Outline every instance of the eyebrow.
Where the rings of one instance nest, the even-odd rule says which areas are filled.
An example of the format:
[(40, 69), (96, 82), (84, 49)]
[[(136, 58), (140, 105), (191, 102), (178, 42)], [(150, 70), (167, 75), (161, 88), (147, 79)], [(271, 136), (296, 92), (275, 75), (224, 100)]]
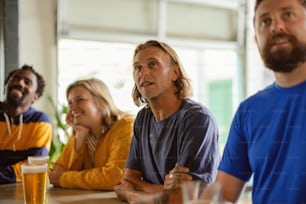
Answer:
[[(284, 7), (283, 7), (277, 10), (283, 11), (281, 12), (293, 9), (293, 7), (289, 5)], [(261, 19), (267, 16), (269, 16), (269, 12), (266, 12), (258, 16), (258, 19)]]
[[(36, 79), (32, 79), (31, 77), (26, 76), (22, 76), (18, 75), (18, 77), (22, 78), (23, 80), (30, 81), (32, 84), (35, 80)], [(16, 74), (16, 76), (17, 76), (17, 75)]]
[[(146, 61), (159, 60), (155, 57), (150, 57), (145, 60)], [(132, 64), (135, 65), (139, 63), (138, 61), (137, 61)]]

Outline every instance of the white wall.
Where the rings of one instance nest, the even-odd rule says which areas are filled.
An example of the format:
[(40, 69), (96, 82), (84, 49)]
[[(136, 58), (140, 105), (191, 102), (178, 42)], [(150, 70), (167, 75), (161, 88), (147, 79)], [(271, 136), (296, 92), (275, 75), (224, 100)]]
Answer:
[(35, 107), (46, 112), (51, 116), (53, 114), (48, 101), (47, 100), (47, 96), (51, 96), (55, 99), (57, 88), (57, 64), (56, 31), (56, 0), (19, 0), (19, 25), (20, 59), (20, 65), (25, 64), (33, 65), (36, 70), (44, 76), (47, 84), (43, 97), (39, 101), (34, 104)]

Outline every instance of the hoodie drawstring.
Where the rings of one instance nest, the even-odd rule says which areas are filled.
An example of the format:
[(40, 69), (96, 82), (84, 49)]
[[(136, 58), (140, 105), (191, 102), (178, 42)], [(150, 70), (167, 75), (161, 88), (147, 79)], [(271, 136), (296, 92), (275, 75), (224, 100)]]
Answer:
[[(18, 135), (16, 140), (14, 144), (13, 145), (13, 151), (16, 151), (16, 147), (15, 145), (19, 140), (21, 137), (21, 135), (23, 127), (23, 115), (22, 113), (19, 117), (19, 124), (20, 124), (19, 126)], [(12, 133), (10, 120), (8, 115), (6, 114), (8, 113), (4, 113), (5, 120), (6, 120), (8, 134), (10, 137)]]

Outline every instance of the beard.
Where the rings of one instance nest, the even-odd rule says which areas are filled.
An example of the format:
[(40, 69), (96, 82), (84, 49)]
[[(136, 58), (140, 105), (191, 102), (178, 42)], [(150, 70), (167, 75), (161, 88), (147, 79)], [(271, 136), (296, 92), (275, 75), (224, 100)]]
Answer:
[(14, 94), (13, 95), (11, 90), (17, 87), (12, 87), (6, 91), (8, 92), (7, 94), (6, 101), (10, 104), (17, 107), (18, 106), (19, 106), (23, 103), (24, 99), (26, 96), (26, 94), (25, 93), (21, 93), (23, 94), (19, 97)]
[(272, 54), (271, 49), (272, 46), (271, 43), (267, 43), (262, 52), (261, 55), (264, 62), (265, 66), (273, 71), (278, 72), (287, 73), (291, 72), (297, 68), (302, 64), (306, 62), (306, 44), (304, 43), (298, 42), (296, 38), (292, 35), (284, 34), (277, 34), (271, 39), (284, 36), (288, 38), (292, 45), (292, 50), (286, 49), (279, 49), (275, 51)]
[(23, 96), (19, 98), (17, 98), (11, 95), (8, 95), (7, 98), (7, 102), (12, 105), (18, 107), (16, 106), (20, 106), (22, 103), (25, 96)]

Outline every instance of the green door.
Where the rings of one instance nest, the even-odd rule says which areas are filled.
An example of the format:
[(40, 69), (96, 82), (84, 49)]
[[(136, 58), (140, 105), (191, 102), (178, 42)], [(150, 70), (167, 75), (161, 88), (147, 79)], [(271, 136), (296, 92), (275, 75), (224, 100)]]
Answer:
[(219, 81), (215, 81), (209, 82), (208, 89), (209, 87), (208, 96), (209, 96), (208, 101), (208, 106), (209, 108), (213, 113), (216, 118), (218, 124), (220, 136), (220, 140), (221, 148), (223, 147), (227, 139), (228, 133), (232, 118), (232, 106), (233, 108), (232, 99), (232, 81), (230, 80), (217, 80)]

